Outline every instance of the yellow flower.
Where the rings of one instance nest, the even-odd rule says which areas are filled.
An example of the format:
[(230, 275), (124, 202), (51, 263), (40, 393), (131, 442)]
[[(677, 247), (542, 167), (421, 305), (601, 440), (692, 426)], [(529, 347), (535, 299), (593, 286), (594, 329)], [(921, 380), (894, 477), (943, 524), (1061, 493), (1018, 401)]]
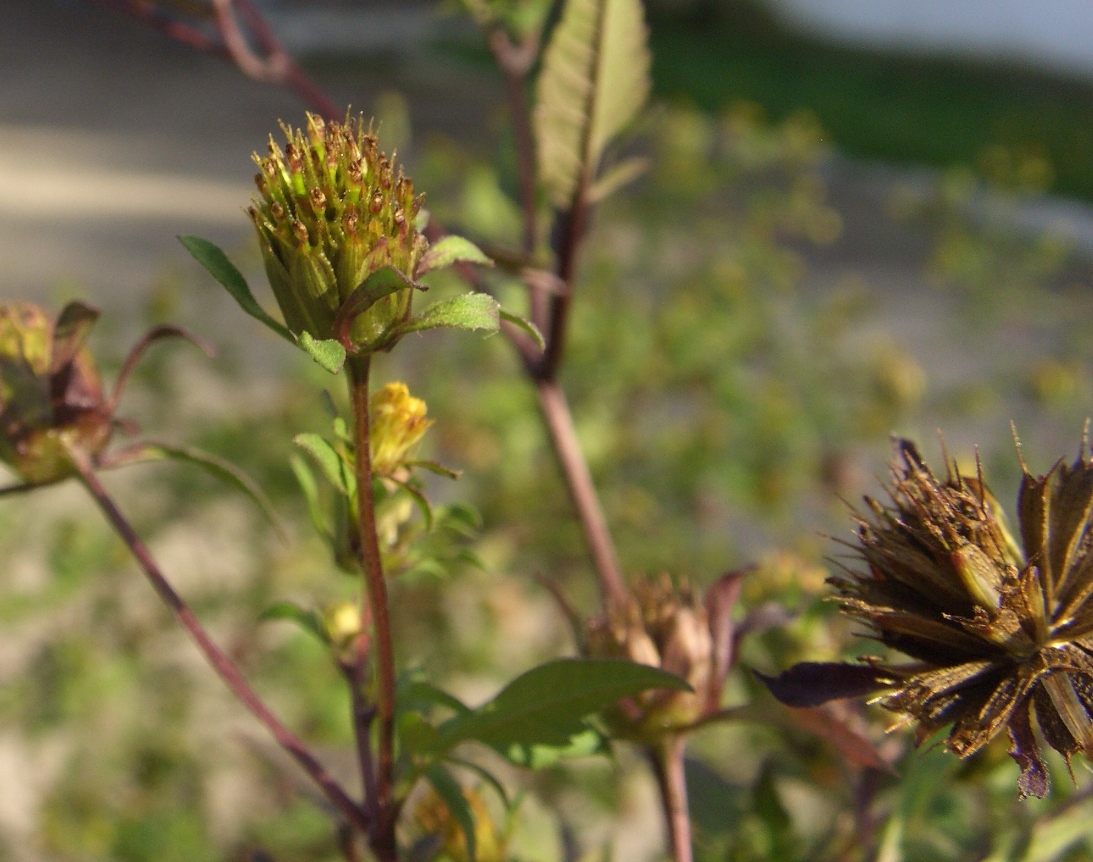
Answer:
[(370, 403), (370, 433), (372, 468), (377, 475), (391, 475), (406, 461), (411, 450), (419, 443), (425, 432), (434, 423), (426, 418), (427, 406), (423, 400), (411, 396), (406, 385), (400, 381), (386, 385), (372, 395)]

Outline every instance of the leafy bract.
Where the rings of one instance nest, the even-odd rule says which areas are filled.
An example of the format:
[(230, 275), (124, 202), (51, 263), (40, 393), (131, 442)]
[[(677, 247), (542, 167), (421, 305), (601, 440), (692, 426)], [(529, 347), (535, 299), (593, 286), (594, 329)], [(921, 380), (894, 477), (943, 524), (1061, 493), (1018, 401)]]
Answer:
[(262, 308), (254, 297), (244, 277), (220, 248), (210, 241), (194, 236), (178, 236), (180, 241), (197, 261), (220, 283), (224, 286), (245, 312), (288, 340), (295, 342), (295, 339), (286, 327), (274, 319)]
[(470, 712), (453, 717), (439, 727), (439, 745), (445, 751), (464, 741), (475, 740), (507, 753), (514, 746), (528, 748), (535, 746), (567, 747), (573, 738), (586, 730), (585, 719), (623, 698), (651, 689), (689, 690), (690, 686), (682, 678), (657, 668), (628, 661), (608, 659), (561, 659), (538, 666), (516, 678), (488, 703)]
[(634, 118), (648, 96), (650, 85), (650, 56), (640, 0), (568, 0), (545, 53), (537, 85), (537, 101), (534, 117), (540, 177), (552, 203), (564, 211), (573, 207), (577, 195), (593, 181), (606, 145)]
[(346, 358), (346, 348), (335, 339), (316, 340), (307, 331), (299, 333), (298, 344), (313, 360), (323, 368), (333, 374), (337, 374), (343, 366)]
[(475, 245), (465, 238), (453, 235), (444, 237), (429, 247), (419, 263), (415, 272), (415, 278), (431, 271), (448, 267), (460, 262), (488, 266), (493, 266), (493, 261)]
[(485, 330), (496, 333), (500, 324), (500, 313), (498, 303), (492, 296), (482, 293), (468, 293), (431, 305), (407, 324), (401, 331), (409, 332), (437, 328), (455, 328), (469, 330)]
[(293, 622), (325, 644), (329, 644), (329, 638), (327, 634), (320, 615), (316, 611), (303, 608), (289, 601), (279, 601), (270, 606), (260, 615), (259, 620), (285, 620)]

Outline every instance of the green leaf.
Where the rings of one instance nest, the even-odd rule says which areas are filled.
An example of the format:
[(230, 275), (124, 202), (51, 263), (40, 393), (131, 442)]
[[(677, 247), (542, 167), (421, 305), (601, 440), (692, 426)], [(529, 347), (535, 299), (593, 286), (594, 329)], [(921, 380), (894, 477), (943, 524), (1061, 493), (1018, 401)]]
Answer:
[(50, 372), (56, 373), (73, 360), (86, 339), (88, 334), (102, 313), (97, 309), (80, 302), (74, 301), (66, 305), (58, 315), (54, 328)]
[(219, 247), (207, 240), (194, 236), (179, 236), (178, 238), (191, 254), (217, 281), (223, 285), (246, 313), (264, 324), (279, 335), (295, 343), (295, 339), (286, 327), (274, 319), (262, 308), (254, 297), (244, 277)]
[(396, 692), (396, 711), (419, 710), (439, 706), (449, 709), (458, 714), (466, 714), (472, 711), (457, 698), (425, 680), (412, 678), (407, 681), (401, 682)]
[(450, 469), (433, 460), (415, 460), (404, 462), (405, 466), (412, 467), (418, 467), (453, 480), (458, 480), (462, 475), (461, 471)]
[(289, 601), (281, 601), (275, 603), (265, 610), (258, 618), (263, 621), (274, 620), (285, 620), (293, 622), (325, 644), (329, 642), (321, 617), (316, 611), (305, 609)]
[(326, 520), (320, 503), (318, 487), (314, 475), (303, 459), (294, 454), (289, 457), (289, 463), (305, 498), (309, 517), (313, 526), (319, 534), (328, 538), (333, 538), (332, 532)]
[(343, 494), (349, 494), (350, 490), (347, 480), (348, 471), (341, 456), (327, 440), (318, 434), (310, 433), (300, 433), (293, 438), (293, 442), (309, 454), (313, 458), (332, 485)]
[(654, 688), (690, 690), (688, 683), (680, 677), (657, 668), (628, 661), (603, 659), (561, 659), (536, 667), (516, 678), (491, 701), (470, 713), (452, 718), (440, 727), (441, 744), (448, 749), (465, 740), (477, 740), (504, 752), (513, 746), (568, 746), (572, 738), (586, 729), (584, 719), (623, 698)]
[(390, 479), (411, 498), (421, 513), (425, 522), (426, 531), (431, 532), (433, 528), (434, 520), (432, 507), (428, 500), (422, 492), (410, 484), (394, 478)]
[(605, 147), (633, 118), (645, 102), (650, 88), (650, 56), (640, 0), (568, 0), (543, 58), (542, 68), (537, 83), (537, 102), (534, 115), (540, 178), (552, 203), (561, 210), (569, 210), (595, 177)]
[(508, 312), (503, 309), (499, 309), (499, 314), (500, 318), (514, 325), (529, 335), (536, 343), (540, 350), (545, 350), (545, 341), (543, 335), (535, 324), (518, 315)]
[(529, 745), (513, 745), (499, 753), (515, 765), (534, 770), (550, 767), (565, 759), (592, 756), (609, 752), (609, 743), (602, 733), (589, 727), (571, 738), (567, 745), (561, 746)]
[(104, 464), (111, 468), (157, 460), (175, 460), (199, 466), (217, 478), (248, 496), (261, 510), (281, 537), (285, 539), (285, 534), (271, 502), (254, 480), (234, 464), (218, 457), (189, 446), (181, 446), (155, 441), (146, 441), (117, 453)]
[(300, 333), (297, 344), (323, 368), (333, 374), (338, 374), (343, 366), (346, 358), (346, 351), (344, 346), (335, 339), (315, 340), (307, 331)]
[(448, 235), (431, 245), (419, 262), (414, 274), (416, 278), (434, 270), (446, 268), (460, 262), (493, 267), (493, 261), (475, 245), (463, 237), (452, 235)]
[(492, 296), (482, 293), (469, 293), (433, 304), (426, 309), (401, 329), (402, 333), (444, 327), (468, 330), (486, 330), (495, 333), (499, 328), (500, 317), (498, 304)]
[(638, 178), (647, 171), (650, 165), (650, 159), (643, 157), (633, 157), (614, 165), (595, 181), (589, 191), (587, 198), (588, 204), (597, 204), (615, 192)]
[(476, 855), (475, 819), (471, 808), (459, 784), (444, 767), (434, 766), (425, 771), (424, 775), (438, 795), (444, 802), (453, 818), (460, 827), (465, 839), (468, 859), (474, 862)]

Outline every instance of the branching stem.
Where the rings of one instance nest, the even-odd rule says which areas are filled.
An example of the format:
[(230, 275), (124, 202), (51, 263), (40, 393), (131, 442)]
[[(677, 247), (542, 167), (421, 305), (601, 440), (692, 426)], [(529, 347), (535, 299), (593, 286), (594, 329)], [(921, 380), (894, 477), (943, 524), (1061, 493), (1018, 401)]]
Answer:
[[(347, 364), (351, 402), (353, 406), (357, 489), (360, 538), (360, 551), (366, 587), (366, 603), (375, 633), (376, 676), (378, 684), (378, 757), (375, 799), (377, 826), (370, 837), (373, 850), (381, 862), (394, 862), (397, 858), (394, 830), (397, 806), (393, 799), (394, 777), (394, 713), (395, 681), (394, 658), (387, 589), (377, 537), (373, 495), (370, 443), (369, 390), (370, 356), (350, 357)], [(366, 624), (366, 610), (362, 607), (362, 624)]]
[(310, 776), (345, 820), (366, 835), (371, 825), (370, 819), (364, 811), (328, 773), (297, 736), (284, 726), (248, 684), (237, 666), (213, 641), (190, 609), (164, 576), (148, 550), (98, 479), (88, 459), (82, 453), (72, 452), (73, 457), (80, 471), (83, 483), (94, 498), (115, 530), (129, 548), (157, 593), (186, 630), (217, 673), (242, 704), (266, 727), (276, 740)]

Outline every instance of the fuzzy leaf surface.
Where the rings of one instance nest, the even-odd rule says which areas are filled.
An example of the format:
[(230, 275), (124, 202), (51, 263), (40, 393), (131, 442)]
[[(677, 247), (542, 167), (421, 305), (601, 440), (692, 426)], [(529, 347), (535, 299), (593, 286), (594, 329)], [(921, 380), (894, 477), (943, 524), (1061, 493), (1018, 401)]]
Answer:
[(316, 340), (308, 332), (303, 331), (298, 338), (298, 345), (319, 365), (325, 370), (333, 374), (338, 374), (343, 366), (346, 358), (346, 351), (344, 346), (335, 339)]
[(493, 261), (473, 243), (460, 236), (448, 235), (431, 245), (421, 259), (415, 272), (415, 278), (431, 271), (448, 267), (460, 262), (493, 267)]
[(455, 328), (467, 330), (484, 330), (495, 332), (499, 329), (500, 317), (498, 302), (491, 296), (483, 293), (468, 293), (433, 304), (412, 320), (401, 331), (408, 332), (437, 328)]
[(650, 86), (650, 58), (641, 0), (569, 0), (544, 55), (542, 69), (537, 82), (537, 102), (534, 115), (540, 178), (553, 205), (565, 211), (571, 208), (580, 189), (593, 180), (606, 145), (631, 121), (647, 99)]

